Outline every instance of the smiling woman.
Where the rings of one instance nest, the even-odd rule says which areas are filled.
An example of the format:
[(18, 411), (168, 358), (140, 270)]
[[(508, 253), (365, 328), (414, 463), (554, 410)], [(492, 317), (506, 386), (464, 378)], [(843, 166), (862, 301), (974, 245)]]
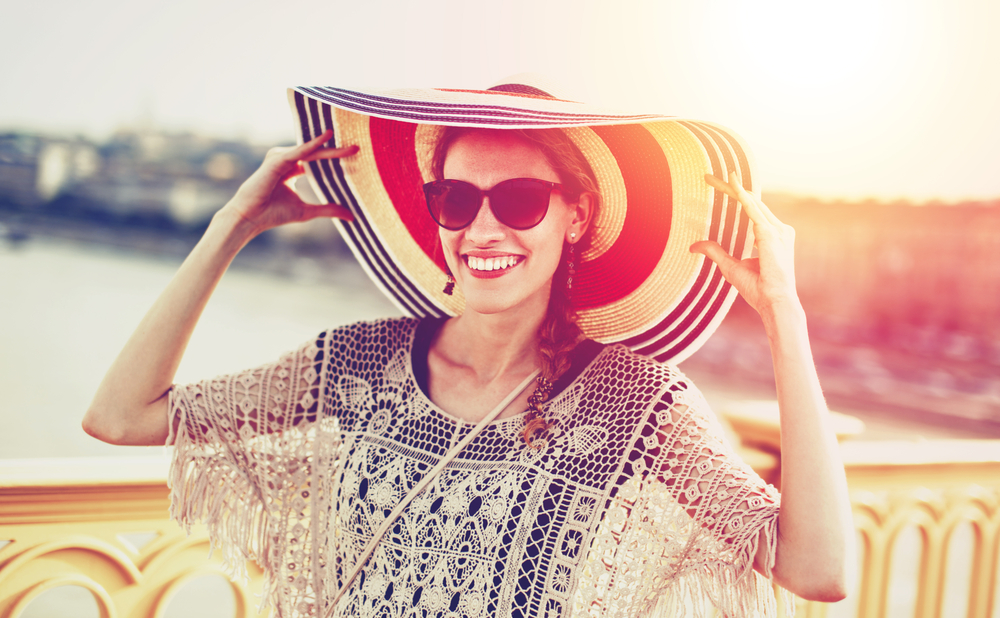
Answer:
[[(172, 514), (184, 525), (203, 519), (231, 562), (255, 558), (265, 569), (265, 599), (286, 616), (653, 616), (703, 615), (713, 606), (727, 616), (776, 615), (770, 578), (809, 599), (842, 599), (852, 531), (844, 478), (812, 360), (792, 268), (792, 232), (756, 197), (756, 173), (746, 145), (730, 131), (710, 123), (608, 112), (557, 98), (527, 82), (512, 81), (485, 91), (416, 90), (365, 92), (305, 87), (289, 93), (303, 143), (275, 150), (223, 209), (107, 374), (83, 423), (88, 432), (111, 443), (173, 443)], [(185, 344), (214, 287), (235, 253), (262, 229), (320, 216), (332, 216), (374, 280), (412, 317), (359, 323), (325, 331), (272, 364), (194, 384), (170, 384)], [(713, 331), (738, 291), (760, 313), (771, 339), (782, 419), (782, 499), (735, 455), (695, 386), (672, 364), (696, 350)], [(285, 184), (305, 172), (327, 205), (306, 205)], [(747, 259), (754, 243), (761, 259)]]

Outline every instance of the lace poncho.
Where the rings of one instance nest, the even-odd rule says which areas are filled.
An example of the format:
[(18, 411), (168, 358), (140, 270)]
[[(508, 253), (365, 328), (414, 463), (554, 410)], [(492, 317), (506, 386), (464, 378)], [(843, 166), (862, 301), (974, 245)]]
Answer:
[(254, 558), (265, 570), (265, 596), (279, 616), (478, 617), (618, 617), (711, 615), (712, 605), (728, 616), (773, 615), (775, 602), (769, 582), (751, 569), (759, 541), (765, 544), (765, 571), (773, 564), (779, 496), (733, 454), (699, 392), (676, 369), (634, 354), (622, 346), (608, 346), (543, 409), (550, 428), (544, 448), (528, 448), (521, 437), (522, 416), (494, 421), (402, 512), (337, 607), (327, 607), (375, 530), (405, 493), (473, 426), (439, 410), (417, 386), (410, 357), (417, 320), (401, 319), (358, 324), (329, 331), (270, 365), (174, 389), (169, 399), (175, 448), (171, 476), (173, 516), (184, 525), (203, 520), (231, 565)]

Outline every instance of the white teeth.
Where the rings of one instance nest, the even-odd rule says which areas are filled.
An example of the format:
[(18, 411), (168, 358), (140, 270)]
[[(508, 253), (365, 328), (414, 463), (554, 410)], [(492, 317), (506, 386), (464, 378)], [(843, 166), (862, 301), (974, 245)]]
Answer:
[(494, 258), (480, 258), (469, 255), (467, 262), (470, 269), (482, 271), (502, 270), (517, 264), (517, 256), (506, 256)]

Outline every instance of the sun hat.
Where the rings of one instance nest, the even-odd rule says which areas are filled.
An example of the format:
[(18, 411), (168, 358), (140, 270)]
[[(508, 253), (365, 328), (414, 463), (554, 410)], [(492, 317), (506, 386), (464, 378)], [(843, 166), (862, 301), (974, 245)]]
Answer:
[(465, 306), (460, 289), (445, 295), (446, 265), (437, 244), (438, 227), (427, 211), (421, 185), (434, 179), (431, 170), (435, 145), (444, 125), (501, 129), (561, 128), (589, 162), (601, 192), (602, 206), (588, 233), (593, 235), (574, 276), (572, 298), (584, 335), (603, 343), (623, 343), (638, 353), (677, 364), (698, 349), (716, 329), (737, 295), (711, 260), (688, 250), (696, 240), (714, 239), (738, 259), (750, 256), (753, 241), (748, 218), (737, 201), (705, 183), (705, 173), (726, 179), (734, 170), (746, 191), (759, 194), (752, 156), (746, 144), (734, 132), (712, 123), (653, 114), (625, 114), (555, 97), (533, 80), (519, 76), (485, 90), (428, 89), (352, 90), (330, 87), (297, 87), (287, 90), (300, 144), (333, 129), (332, 146), (359, 145), (359, 152), (349, 158), (309, 162), (306, 173), (318, 197), (350, 208), (354, 222), (334, 221), (371, 280), (406, 314), (418, 317), (441, 317), (460, 314)]

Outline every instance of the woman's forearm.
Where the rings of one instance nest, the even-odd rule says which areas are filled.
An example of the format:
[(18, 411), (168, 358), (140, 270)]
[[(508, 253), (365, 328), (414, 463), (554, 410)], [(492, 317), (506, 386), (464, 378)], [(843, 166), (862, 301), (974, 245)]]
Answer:
[(846, 480), (835, 435), (830, 426), (829, 415), (821, 390), (808, 338), (805, 314), (796, 299), (762, 312), (772, 352), (780, 413), (781, 441), (781, 487), (782, 499), (778, 527), (778, 541), (774, 575), (777, 581), (800, 596), (814, 600), (835, 601), (846, 596), (847, 568), (853, 558), (854, 533)]
[(214, 216), (204, 235), (140, 323), (106, 374), (83, 420), (83, 426), (86, 432), (104, 441), (116, 444), (143, 445), (163, 444), (168, 436), (167, 394), (190, 337), (213, 291), (234, 257), (254, 234), (249, 224), (235, 213), (223, 208)]
[(167, 395), (189, 339), (213, 291), (234, 257), (251, 238), (267, 229), (324, 216), (351, 219), (350, 211), (337, 204), (314, 205), (305, 202), (285, 183), (304, 172), (304, 162), (344, 157), (357, 153), (357, 147), (323, 148), (333, 132), (327, 131), (309, 142), (288, 148), (271, 148), (259, 168), (243, 183), (231, 201), (214, 216), (206, 232), (170, 283), (143, 319), (109, 370), (83, 420), (84, 431), (102, 440), (117, 444), (148, 445), (164, 443), (168, 435)]

